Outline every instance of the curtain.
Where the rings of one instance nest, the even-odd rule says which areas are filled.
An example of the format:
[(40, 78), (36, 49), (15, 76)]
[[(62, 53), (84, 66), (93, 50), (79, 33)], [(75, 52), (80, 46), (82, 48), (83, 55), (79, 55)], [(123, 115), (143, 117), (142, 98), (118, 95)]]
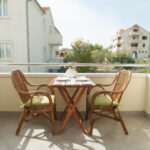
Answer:
[(0, 44), (0, 58), (5, 58), (5, 51), (4, 53), (5, 45), (4, 44)]
[(2, 0), (0, 0), (0, 16), (2, 16)]
[(4, 16), (8, 16), (8, 0), (3, 0), (3, 6), (4, 12)]
[(10, 44), (7, 44), (6, 47), (6, 58), (11, 58), (11, 48)]

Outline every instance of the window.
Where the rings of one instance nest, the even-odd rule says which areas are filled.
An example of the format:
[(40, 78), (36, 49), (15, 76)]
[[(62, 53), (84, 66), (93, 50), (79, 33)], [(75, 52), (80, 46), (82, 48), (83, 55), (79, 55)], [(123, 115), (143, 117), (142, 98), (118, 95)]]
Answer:
[(10, 59), (12, 57), (11, 50), (11, 43), (0, 43), (0, 59)]
[(147, 53), (147, 51), (144, 52)]
[(117, 47), (121, 47), (121, 44), (117, 44)]
[(121, 37), (118, 37), (118, 40), (121, 40)]
[(138, 47), (138, 43), (133, 43), (132, 42), (131, 47)]
[(60, 52), (56, 51), (56, 55), (59, 55), (59, 53)]
[(141, 53), (141, 51), (138, 52)]
[(145, 47), (145, 43), (143, 43), (143, 47)]
[(133, 36), (133, 39), (139, 39), (139, 38), (138, 34), (137, 36)]
[(64, 57), (64, 53), (62, 52), (60, 52), (59, 55), (59, 57)]
[(142, 36), (143, 41), (144, 40), (147, 40), (147, 36)]
[(133, 29), (134, 32), (138, 32), (140, 30), (136, 29)]
[(8, 0), (0, 0), (0, 16), (8, 16)]

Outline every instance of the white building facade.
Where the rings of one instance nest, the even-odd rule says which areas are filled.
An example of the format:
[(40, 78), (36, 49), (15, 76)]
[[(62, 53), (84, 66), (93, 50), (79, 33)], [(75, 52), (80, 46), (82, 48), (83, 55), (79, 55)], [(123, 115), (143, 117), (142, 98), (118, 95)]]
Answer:
[[(62, 44), (62, 36), (56, 27), (55, 27), (53, 19), (50, 8), (46, 7), (42, 8), (36, 0), (0, 0), (0, 63), (37, 63), (41, 63), (58, 62), (56, 52)], [(18, 68), (26, 72), (28, 71), (35, 72), (47, 72), (49, 68), (39, 67), (22, 67)], [(6, 68), (4, 67), (0, 69), (2, 72), (14, 70), (14, 68)]]
[(125, 30), (123, 29), (119, 30), (116, 34), (113, 39), (112, 45), (112, 49), (110, 49), (114, 52), (118, 51), (125, 50), (131, 54), (133, 58), (138, 59), (147, 58), (149, 57), (150, 43), (150, 32), (149, 32), (143, 28), (136, 24), (129, 28)]

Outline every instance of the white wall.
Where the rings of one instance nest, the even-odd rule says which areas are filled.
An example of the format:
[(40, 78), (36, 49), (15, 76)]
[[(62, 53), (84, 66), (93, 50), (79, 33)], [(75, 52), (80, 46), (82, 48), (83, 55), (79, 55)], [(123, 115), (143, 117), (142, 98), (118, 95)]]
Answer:
[[(44, 28), (44, 14), (40, 9), (35, 2), (32, 1), (28, 2), (29, 22), (29, 32), (30, 50), (30, 62), (33, 63), (40, 63), (45, 62), (44, 59), (44, 52), (43, 47), (47, 47), (45, 48), (48, 49), (48, 43), (46, 41), (47, 38), (45, 36), (46, 32), (47, 31), (43, 29), (45, 28), (46, 30), (46, 25)], [(37, 67), (31, 67), (31, 72), (40, 72), (45, 71), (45, 68)]]
[[(53, 61), (51, 62), (55, 63), (58, 62), (57, 59), (56, 57), (55, 59), (56, 53), (57, 50), (58, 52), (59, 48), (57, 44), (56, 46), (57, 40), (58, 39), (54, 37), (56, 36), (51, 36), (56, 34), (55, 31), (55, 27), (50, 9), (46, 10), (45, 13), (43, 13), (34, 1), (30, 1), (29, 4), (29, 29), (30, 53), (30, 57), (31, 63), (40, 63), (44, 62), (44, 63)], [(31, 67), (31, 72), (47, 72), (49, 68), (43, 67)], [(53, 42), (50, 41), (50, 37), (55, 38), (55, 40), (52, 40)], [(45, 50), (47, 52), (44, 52), (44, 48)], [(61, 44), (60, 42), (59, 44)]]
[[(8, 61), (6, 60), (5, 62), (4, 60), (1, 62), (0, 63), (6, 62), (7, 63), (18, 63), (22, 62), (23, 63), (27, 63), (27, 48), (26, 25), (26, 0), (8, 0), (8, 17), (5, 18), (1, 17), (0, 18), (0, 41), (11, 41), (12, 43), (12, 52), (13, 56), (12, 60)], [(5, 72), (13, 70), (15, 68), (9, 67), (7, 68), (5, 67), (1, 68), (0, 67), (0, 72)], [(20, 67), (25, 71), (27, 71), (27, 67)]]

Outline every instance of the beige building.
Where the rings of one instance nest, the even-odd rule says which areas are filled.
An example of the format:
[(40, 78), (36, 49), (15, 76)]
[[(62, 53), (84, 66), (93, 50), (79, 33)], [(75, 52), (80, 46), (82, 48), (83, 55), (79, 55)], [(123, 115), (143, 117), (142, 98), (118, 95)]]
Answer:
[(139, 26), (139, 25), (136, 24), (131, 27), (125, 30), (124, 29), (120, 29), (116, 34), (113, 39), (112, 44), (112, 49), (110, 49), (114, 52), (118, 51), (125, 50), (132, 54), (132, 57), (135, 58), (139, 59), (143, 58), (147, 58), (149, 56), (150, 42), (150, 32)]

